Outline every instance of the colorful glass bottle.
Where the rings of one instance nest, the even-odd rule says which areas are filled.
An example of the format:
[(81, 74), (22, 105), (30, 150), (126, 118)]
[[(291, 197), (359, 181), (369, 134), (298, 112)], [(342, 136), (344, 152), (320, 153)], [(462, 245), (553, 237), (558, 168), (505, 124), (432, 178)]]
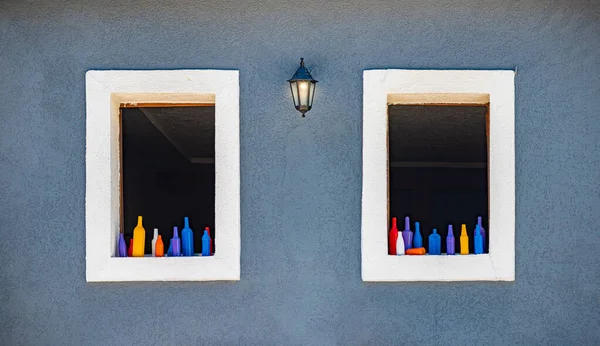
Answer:
[(205, 227), (205, 231), (206, 230), (209, 237), (210, 245), (210, 254), (213, 255), (214, 253), (213, 249), (213, 245), (212, 238), (210, 234), (210, 229), (207, 225), (207, 227)]
[(210, 236), (209, 236), (207, 231), (205, 229), (202, 239), (202, 256), (210, 256)]
[(455, 238), (453, 234), (453, 227), (452, 225), (448, 225), (448, 232), (446, 240), (447, 246), (447, 255), (455, 255)]
[(486, 238), (486, 232), (484, 228), (483, 227), (482, 222), (482, 218), (480, 215), (477, 220), (480, 228), (480, 233), (482, 237), (483, 247), (485, 250)]
[(182, 250), (183, 256), (193, 256), (194, 254), (193, 234), (192, 230), (189, 226), (189, 221), (188, 217), (184, 217), (184, 227), (182, 231), (181, 241), (182, 243)]
[(133, 255), (133, 237), (132, 239), (131, 237), (130, 242), (127, 254), (128, 257), (132, 257)]
[(469, 240), (466, 229), (466, 225), (462, 224), (461, 228), (460, 245), (460, 253), (461, 255), (465, 255), (469, 254)]
[(404, 240), (404, 243), (405, 249), (409, 249), (413, 247), (412, 245), (413, 243), (413, 233), (410, 229), (410, 219), (407, 215), (407, 217), (405, 217), (405, 227), (403, 233), (402, 231), (402, 236)]
[(423, 247), (423, 243), (422, 236), (420, 232), (420, 224), (419, 222), (415, 222), (415, 229), (413, 241), (413, 248), (419, 248)]
[(181, 256), (181, 240), (178, 235), (178, 228), (174, 226), (173, 237), (171, 240), (173, 242), (171, 243), (172, 247), (171, 252), (172, 250), (172, 256)]
[(127, 257), (128, 253), (127, 252), (127, 248), (123, 233), (121, 233), (119, 234), (118, 245), (118, 249), (119, 257)]
[(138, 222), (137, 226), (133, 229), (133, 250), (132, 257), (143, 257), (145, 252), (145, 230), (142, 225), (142, 216), (138, 216)]
[(416, 248), (413, 247), (413, 248), (406, 250), (405, 254), (408, 255), (424, 255), (426, 252), (424, 247)]
[(432, 255), (441, 255), (441, 238), (439, 234), (437, 234), (437, 229), (433, 228), (433, 232), (429, 237), (429, 254)]
[(480, 230), (480, 226), (476, 225), (475, 229), (474, 240), (474, 254), (483, 254), (483, 239)]
[(164, 245), (162, 240), (161, 235), (158, 235), (156, 242), (155, 249), (155, 257), (163, 257), (164, 255)]
[(153, 238), (151, 242), (152, 250), (152, 256), (156, 256), (156, 248), (155, 248), (158, 236), (158, 229), (154, 227)]
[(397, 248), (396, 250), (397, 242), (397, 238), (399, 237), (399, 233), (397, 227), (397, 221), (396, 217), (392, 217), (392, 226), (389, 232), (388, 253), (390, 255), (397, 255)]
[(404, 241), (402, 236), (399, 235), (395, 238), (397, 238), (396, 245), (396, 254), (400, 256), (401, 255), (405, 255), (405, 248)]

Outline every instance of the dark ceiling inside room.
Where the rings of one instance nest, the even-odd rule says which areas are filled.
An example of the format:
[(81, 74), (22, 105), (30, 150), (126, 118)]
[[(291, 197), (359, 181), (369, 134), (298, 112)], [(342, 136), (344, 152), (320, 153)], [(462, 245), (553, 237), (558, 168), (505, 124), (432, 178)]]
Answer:
[[(487, 163), (486, 125), (487, 106), (395, 106), (389, 106), (389, 145), (391, 162), (440, 162)], [(158, 153), (172, 153), (173, 147), (188, 161), (214, 159), (215, 124), (214, 107), (156, 107), (123, 109), (123, 129), (128, 142), (143, 146), (150, 152)]]
[(127, 138), (127, 142), (139, 147), (144, 147), (147, 151), (161, 155), (161, 153), (172, 153), (174, 147), (188, 161), (214, 159), (215, 153), (215, 124), (214, 107), (174, 107), (136, 108), (122, 109), (123, 136)]
[(487, 162), (486, 118), (487, 106), (403, 106), (393, 105), (388, 108), (389, 120), (389, 146), (391, 162), (450, 162), (483, 163)]

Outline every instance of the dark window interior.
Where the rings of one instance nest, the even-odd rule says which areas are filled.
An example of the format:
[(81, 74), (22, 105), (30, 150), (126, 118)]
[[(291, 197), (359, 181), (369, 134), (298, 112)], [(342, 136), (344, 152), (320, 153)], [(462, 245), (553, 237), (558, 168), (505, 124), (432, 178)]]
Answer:
[[(404, 216), (411, 217), (411, 229), (414, 233), (414, 222), (419, 221), (424, 245), (428, 252), (428, 238), (435, 227), (442, 238), (442, 254), (446, 251), (447, 226), (452, 223), (458, 254), (461, 224), (466, 224), (472, 254), (474, 230), (477, 220), (477, 216), (481, 216), (484, 229), (489, 235), (488, 222), (488, 172), (487, 168), (488, 156), (486, 125), (487, 106), (433, 106), (393, 105), (388, 108), (389, 120), (389, 187), (390, 217), (398, 217), (398, 231), (404, 230)], [(483, 252), (488, 252), (488, 237)]]
[(165, 244), (165, 253), (173, 231), (173, 226), (177, 226), (180, 232), (184, 225), (184, 216), (189, 217), (190, 225), (194, 233), (194, 248), (196, 253), (201, 253), (202, 243), (201, 239), (205, 226), (209, 226), (214, 248), (215, 192), (215, 126), (214, 106), (174, 107), (122, 108), (122, 206), (124, 233), (128, 245), (139, 215), (143, 216), (143, 224), (146, 231), (145, 254), (151, 254), (151, 243), (154, 228), (158, 228)]

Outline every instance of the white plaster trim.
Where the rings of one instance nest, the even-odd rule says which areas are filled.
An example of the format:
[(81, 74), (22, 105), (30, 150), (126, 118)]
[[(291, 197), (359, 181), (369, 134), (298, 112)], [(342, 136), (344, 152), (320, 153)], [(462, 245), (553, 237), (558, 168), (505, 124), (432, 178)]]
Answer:
[[(515, 165), (514, 122), (514, 71), (434, 70), (365, 70), (363, 76), (363, 158), (361, 244), (363, 281), (514, 281), (515, 275)], [(489, 158), (489, 205), (490, 209), (489, 226), (489, 254), (479, 255), (432, 256), (388, 256), (387, 251), (388, 203), (388, 155), (387, 151), (388, 103), (401, 104), (404, 100), (408, 104), (444, 103), (453, 104), (481, 104), (490, 103), (489, 136), (490, 149)], [(425, 94), (421, 100), (414, 94)]]
[[(239, 123), (239, 72), (212, 70), (114, 71), (87, 71), (86, 76), (86, 278), (87, 282), (110, 281), (195, 281), (240, 280), (240, 152)], [(182, 103), (215, 103), (215, 169), (216, 173), (215, 206), (215, 227), (219, 232), (215, 239), (217, 251), (213, 257), (151, 258), (116, 258), (116, 241), (120, 226), (120, 191), (119, 128), (118, 112), (120, 103), (133, 103), (139, 102)]]

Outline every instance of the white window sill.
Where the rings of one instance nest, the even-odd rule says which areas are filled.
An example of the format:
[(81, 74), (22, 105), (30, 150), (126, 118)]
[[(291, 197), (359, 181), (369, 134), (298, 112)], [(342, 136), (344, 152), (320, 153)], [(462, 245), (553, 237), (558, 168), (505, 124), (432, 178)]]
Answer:
[(363, 281), (395, 282), (400, 281), (505, 281), (512, 281), (503, 274), (509, 272), (511, 268), (496, 267), (493, 255), (487, 254), (452, 255), (420, 255), (388, 256), (375, 262), (363, 262)]
[[(101, 266), (94, 269), (92, 280), (86, 280), (96, 282), (147, 281), (200, 281), (239, 280), (239, 269), (237, 276), (234, 270), (235, 266), (228, 270), (223, 270), (231, 265), (230, 261), (215, 254), (214, 256), (172, 257), (111, 257), (104, 260)], [(86, 275), (89, 277), (89, 267)]]

